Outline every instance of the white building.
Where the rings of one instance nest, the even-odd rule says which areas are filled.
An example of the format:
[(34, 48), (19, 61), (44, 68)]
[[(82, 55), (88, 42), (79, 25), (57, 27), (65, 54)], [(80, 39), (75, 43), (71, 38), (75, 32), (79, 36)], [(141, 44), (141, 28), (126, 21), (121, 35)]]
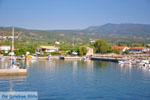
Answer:
[(95, 40), (91, 40), (90, 43), (95, 43)]
[(72, 53), (73, 55), (77, 55), (78, 53), (74, 51)]
[(130, 47), (129, 51), (131, 51), (129, 52), (134, 54), (143, 53), (144, 51), (148, 51), (150, 50), (145, 47)]
[(54, 43), (58, 45), (61, 43), (57, 41)]
[(86, 56), (89, 56), (93, 55), (93, 48), (87, 47), (87, 51)]
[(8, 53), (9, 50), (11, 50), (11, 46), (7, 45), (1, 45), (0, 47), (0, 51), (1, 49), (4, 53)]
[(55, 46), (38, 46), (37, 49), (38, 52), (54, 52), (59, 50), (59, 47)]

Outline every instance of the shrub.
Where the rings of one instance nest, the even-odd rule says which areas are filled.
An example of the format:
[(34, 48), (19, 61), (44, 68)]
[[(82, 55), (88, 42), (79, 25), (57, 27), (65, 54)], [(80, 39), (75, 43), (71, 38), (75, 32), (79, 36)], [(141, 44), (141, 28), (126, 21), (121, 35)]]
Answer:
[(86, 55), (87, 51), (87, 48), (83, 46), (79, 48), (79, 56), (81, 56)]
[(125, 50), (124, 54), (125, 52), (125, 54), (129, 54), (129, 50)]
[(58, 52), (51, 52), (51, 55), (60, 55), (60, 53)]

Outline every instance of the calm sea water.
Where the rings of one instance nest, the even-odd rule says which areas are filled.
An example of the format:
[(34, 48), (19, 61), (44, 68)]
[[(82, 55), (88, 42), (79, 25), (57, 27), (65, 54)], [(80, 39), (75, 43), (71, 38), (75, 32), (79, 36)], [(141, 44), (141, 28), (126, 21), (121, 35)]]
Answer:
[[(132, 67), (124, 66), (126, 67), (121, 66), (116, 63), (107, 62), (93, 61), (70, 61), (56, 60), (53, 60), (49, 61), (27, 61), (26, 65), (28, 69), (28, 71), (27, 76), (2, 77), (0, 77), (0, 91), (37, 91), (39, 95), (39, 99), (42, 100), (150, 100), (150, 70), (138, 68), (139, 67)], [(0, 67), (2, 68), (9, 65), (7, 64), (9, 63), (0, 62)], [(22, 62), (23, 66), (26, 62)]]

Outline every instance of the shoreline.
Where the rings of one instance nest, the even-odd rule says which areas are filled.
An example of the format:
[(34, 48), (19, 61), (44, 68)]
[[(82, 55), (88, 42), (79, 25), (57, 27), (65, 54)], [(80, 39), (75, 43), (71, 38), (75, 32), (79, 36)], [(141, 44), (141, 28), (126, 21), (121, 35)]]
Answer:
[[(22, 57), (22, 59), (20, 56), (16, 56), (16, 60), (46, 60), (55, 59), (68, 60), (82, 60), (82, 58), (88, 59), (87, 58), (90, 60), (98, 60), (107, 61), (118, 62), (118, 61), (123, 59), (121, 58), (132, 58), (141, 59), (145, 59), (150, 58), (150, 55), (146, 54), (134, 54), (130, 55), (132, 54), (127, 55), (123, 55), (111, 54), (94, 54), (94, 55), (90, 57), (86, 56), (81, 56), (83, 57), (77, 56), (50, 56), (49, 59), (48, 58), (47, 56), (43, 57), (35, 57), (35, 56), (32, 58), (33, 57), (29, 58)], [(1, 56), (1, 60), (2, 62), (4, 57), (4, 60), (11, 60), (11, 56)]]

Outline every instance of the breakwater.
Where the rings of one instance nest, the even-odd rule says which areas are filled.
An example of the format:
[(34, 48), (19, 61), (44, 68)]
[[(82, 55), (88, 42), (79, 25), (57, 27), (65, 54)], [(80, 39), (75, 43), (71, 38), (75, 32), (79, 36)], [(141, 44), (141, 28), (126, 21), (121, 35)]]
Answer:
[(104, 61), (117, 62), (123, 58), (119, 58), (109, 57), (91, 57), (91, 60), (97, 60)]

